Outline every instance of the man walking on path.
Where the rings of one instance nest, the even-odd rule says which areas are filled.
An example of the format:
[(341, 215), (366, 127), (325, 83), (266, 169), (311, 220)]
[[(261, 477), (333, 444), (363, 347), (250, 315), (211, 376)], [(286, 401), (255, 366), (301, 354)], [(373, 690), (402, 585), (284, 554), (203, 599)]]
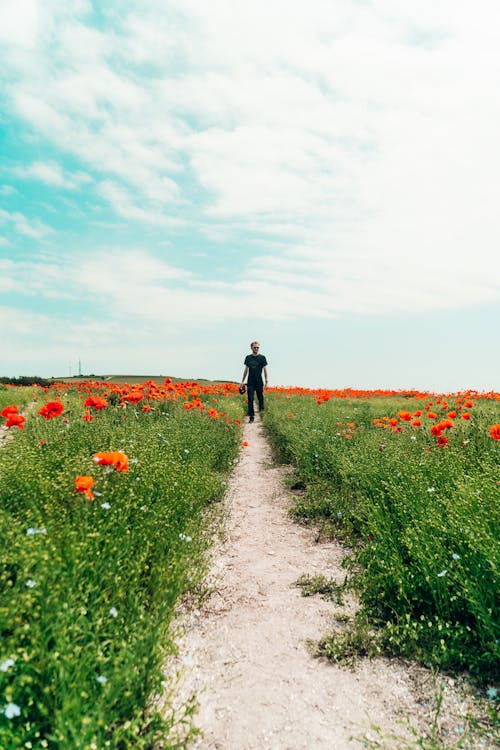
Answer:
[[(241, 385), (243, 386), (248, 373), (247, 389), (249, 422), (254, 422), (254, 394), (257, 393), (260, 413), (264, 408), (264, 398), (263, 393), (268, 384), (267, 361), (265, 356), (259, 353), (260, 346), (258, 341), (252, 341), (251, 346), (252, 354), (246, 356), (244, 362), (245, 368), (242, 378)], [(262, 375), (264, 371), (265, 382), (263, 384)]]

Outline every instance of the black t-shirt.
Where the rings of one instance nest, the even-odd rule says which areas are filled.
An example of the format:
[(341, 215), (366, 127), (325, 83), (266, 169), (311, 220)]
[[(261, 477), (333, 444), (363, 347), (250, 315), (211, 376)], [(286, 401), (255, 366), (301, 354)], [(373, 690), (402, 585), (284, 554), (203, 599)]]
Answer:
[(262, 385), (262, 371), (265, 366), (267, 366), (267, 361), (265, 356), (260, 354), (256, 355), (250, 354), (245, 357), (244, 364), (248, 368), (249, 372), (248, 377), (248, 385)]

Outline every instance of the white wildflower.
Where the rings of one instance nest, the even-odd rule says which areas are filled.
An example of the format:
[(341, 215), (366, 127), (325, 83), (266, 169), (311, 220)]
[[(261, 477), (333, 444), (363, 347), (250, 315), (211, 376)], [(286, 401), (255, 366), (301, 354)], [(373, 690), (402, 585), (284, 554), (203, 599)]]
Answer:
[(111, 508), (111, 506), (109, 502), (105, 502), (101, 503), (101, 505), (102, 508), (107, 510)]
[(45, 528), (44, 528), (31, 527), (27, 529), (26, 533), (28, 536), (32, 536), (38, 534), (45, 534), (47, 533)]
[(11, 719), (17, 717), (21, 715), (21, 708), (16, 704), (11, 702), (5, 705), (4, 712), (5, 718)]
[(118, 615), (118, 612), (116, 608), (115, 607), (111, 607), (109, 610), (109, 614), (113, 616), (115, 619)]
[(108, 679), (108, 678), (102, 675), (100, 675), (96, 677), (96, 679), (98, 683), (103, 684), (107, 683)]
[(444, 577), (447, 573), (448, 572), (447, 569), (444, 569), (438, 573), (437, 576), (438, 577)]
[(36, 585), (36, 581), (32, 579), (28, 579), (26, 582), (26, 586), (29, 588), (34, 588)]
[(12, 658), (8, 658), (1, 662), (0, 663), (0, 671), (5, 672), (7, 672), (15, 663), (15, 662)]

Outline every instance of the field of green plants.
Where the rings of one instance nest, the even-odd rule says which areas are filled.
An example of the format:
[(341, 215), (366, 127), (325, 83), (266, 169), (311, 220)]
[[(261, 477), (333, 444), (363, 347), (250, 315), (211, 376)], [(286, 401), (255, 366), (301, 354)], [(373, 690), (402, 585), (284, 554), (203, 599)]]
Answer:
[(267, 403), (264, 422), (278, 456), (296, 466), (295, 485), (304, 488), (293, 511), (300, 520), (317, 523), (323, 532), (346, 540), (353, 552), (345, 559), (349, 585), (358, 593), (361, 607), (353, 625), (340, 637), (326, 636), (320, 645), (320, 653), (340, 662), (357, 653), (409, 655), (438, 668), (466, 670), (489, 688), (491, 698), (497, 695), (494, 685), (499, 676), (500, 637), (499, 574), (500, 552), (500, 402), (497, 394), (464, 394), (438, 398), (427, 394), (391, 395), (363, 394), (355, 398), (293, 392), (279, 394)]
[[(174, 689), (161, 668), (176, 649), (173, 625), (181, 601), (203, 588), (205, 552), (211, 542), (214, 518), (239, 448), (245, 403), (234, 384), (174, 383), (168, 378), (160, 385), (150, 380), (138, 384), (91, 382), (56, 384), (49, 388), (0, 386), (1, 437), (0, 462), (0, 748), (77, 750), (174, 748), (167, 738), (176, 721), (191, 726), (190, 706), (176, 713), (155, 710), (155, 697)], [(317, 652), (341, 663), (361, 654), (393, 654), (415, 658), (438, 669), (466, 670), (496, 704), (499, 669), (500, 395), (470, 393), (445, 396), (411, 393), (271, 389), (267, 394), (263, 423), (278, 458), (295, 466), (293, 484), (298, 490), (294, 512), (299, 521), (313, 524), (320, 535), (343, 538), (347, 546), (346, 583), (358, 596), (361, 608), (341, 636), (324, 636)]]
[(182, 717), (165, 716), (151, 708), (152, 698), (168, 689), (161, 667), (175, 648), (171, 625), (180, 599), (197, 586), (203, 573), (203, 551), (209, 542), (210, 508), (224, 493), (226, 478), (239, 447), (242, 404), (228, 389), (201, 389), (195, 384), (158, 388), (153, 384), (96, 391), (86, 383), (81, 387), (62, 386), (51, 389), (0, 389), (1, 424), (10, 424), (8, 438), (0, 451), (0, 532), (2, 543), (0, 558), (0, 747), (6, 750), (18, 748), (99, 749), (108, 748), (148, 748), (169, 734), (169, 724)]

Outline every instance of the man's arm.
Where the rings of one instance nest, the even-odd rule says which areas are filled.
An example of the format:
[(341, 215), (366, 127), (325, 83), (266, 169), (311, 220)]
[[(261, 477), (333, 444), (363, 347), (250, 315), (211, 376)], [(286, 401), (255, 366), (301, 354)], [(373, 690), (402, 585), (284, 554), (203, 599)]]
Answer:
[(248, 372), (248, 368), (246, 365), (245, 367), (241, 382), (241, 385), (243, 385), (247, 376)]
[(267, 367), (266, 365), (263, 369), (265, 379), (264, 388), (267, 387), (268, 383), (268, 376)]

